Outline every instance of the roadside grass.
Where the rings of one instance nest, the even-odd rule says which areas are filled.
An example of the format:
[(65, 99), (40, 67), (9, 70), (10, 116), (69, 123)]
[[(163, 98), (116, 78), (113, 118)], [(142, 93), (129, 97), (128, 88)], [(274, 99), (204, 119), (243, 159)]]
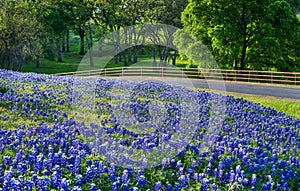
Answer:
[(226, 92), (214, 90), (204, 89), (196, 89), (199, 90), (203, 90), (208, 92), (219, 93), (223, 95), (232, 96), (236, 98), (242, 98), (246, 100), (250, 101), (254, 103), (257, 103), (264, 106), (273, 108), (278, 111), (283, 112), (288, 115), (290, 115), (295, 118), (300, 119), (300, 100), (284, 98), (280, 98), (268, 96), (261, 96), (257, 95), (245, 94), (230, 92)]

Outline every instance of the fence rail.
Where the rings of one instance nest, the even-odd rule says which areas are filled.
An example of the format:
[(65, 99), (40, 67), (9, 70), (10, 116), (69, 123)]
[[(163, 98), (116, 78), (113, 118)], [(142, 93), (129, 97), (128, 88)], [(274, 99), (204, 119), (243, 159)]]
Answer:
[(187, 68), (169, 67), (157, 67), (142, 66), (138, 67), (126, 67), (108, 68), (93, 70), (89, 70), (73, 72), (53, 74), (59, 76), (63, 76), (70, 75), (86, 77), (113, 77), (126, 76), (163, 77), (186, 78), (214, 80), (236, 81), (239, 82), (255, 82), (264, 83), (279, 84), (300, 85), (300, 72), (280, 72), (266, 71), (244, 70), (223, 70), (217, 69), (197, 68), (193, 68), (185, 69)]

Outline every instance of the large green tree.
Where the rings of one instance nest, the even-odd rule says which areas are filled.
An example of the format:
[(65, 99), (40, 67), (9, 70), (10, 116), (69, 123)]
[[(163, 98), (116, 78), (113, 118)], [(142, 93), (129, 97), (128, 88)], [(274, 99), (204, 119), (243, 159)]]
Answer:
[(299, 70), (299, 59), (300, 55), (299, 50), (299, 22), (289, 2), (284, 0), (242, 0), (238, 1), (228, 0), (218, 0), (214, 1), (208, 0), (189, 0), (189, 3), (182, 15), (182, 19), (185, 29), (198, 38), (209, 47), (216, 59), (219, 65), (224, 68), (247, 69), (247, 68), (258, 69), (265, 69), (276, 68), (283, 71)]
[(32, 1), (16, 0), (5, 0), (0, 2), (0, 62), (1, 68), (17, 70), (19, 71), (25, 63), (28, 57), (32, 57), (36, 61), (40, 56), (42, 52), (41, 45), (41, 41), (43, 29), (42, 25), (38, 22), (38, 18), (37, 13), (32, 7)]
[[(188, 3), (188, 0), (172, 0), (168, 1), (162, 0), (148, 0), (148, 9), (145, 13), (145, 21), (153, 24), (157, 23), (169, 25), (179, 28), (182, 28), (181, 14), (185, 8)], [(154, 65), (156, 65), (156, 55), (158, 52), (159, 58), (159, 64), (164, 66), (168, 60), (172, 60), (172, 64), (175, 65), (178, 52), (177, 50), (173, 50), (166, 46), (157, 45), (153, 47), (153, 51)], [(159, 44), (172, 43), (173, 30), (169, 31), (165, 26), (164, 28), (164, 34), (161, 38), (158, 31), (159, 31), (163, 28), (157, 27), (157, 31), (153, 31), (153, 43), (156, 44), (160, 42)]]

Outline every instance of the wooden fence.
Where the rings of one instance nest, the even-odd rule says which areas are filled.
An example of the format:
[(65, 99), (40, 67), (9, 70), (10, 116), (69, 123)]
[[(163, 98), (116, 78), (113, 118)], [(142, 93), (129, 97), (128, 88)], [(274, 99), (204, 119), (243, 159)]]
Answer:
[(195, 79), (218, 80), (230, 81), (243, 82), (250, 82), (278, 84), (300, 85), (300, 72), (280, 72), (266, 71), (244, 70), (227, 70), (217, 69), (197, 68), (193, 68), (185, 69), (187, 68), (169, 67), (155, 67), (141, 66), (139, 67), (126, 67), (108, 68), (93, 70), (89, 70), (73, 72), (53, 74), (59, 76), (72, 75), (86, 77), (88, 76), (93, 77), (118, 77), (123, 76), (160, 77), (189, 78)]

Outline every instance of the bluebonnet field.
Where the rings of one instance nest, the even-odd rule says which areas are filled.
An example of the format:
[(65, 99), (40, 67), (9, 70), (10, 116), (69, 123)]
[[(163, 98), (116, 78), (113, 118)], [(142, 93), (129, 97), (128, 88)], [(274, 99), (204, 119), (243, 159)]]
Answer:
[[(188, 96), (193, 95), (200, 107), (192, 113), (199, 117), (191, 122), (195, 127), (196, 131), (188, 145), (180, 152), (169, 160), (163, 160), (153, 168), (135, 169), (131, 166), (123, 167), (108, 161), (106, 156), (99, 154), (82, 133), (82, 126), (86, 127), (86, 131), (96, 126), (104, 134), (128, 149), (143, 150), (150, 150), (157, 149), (159, 143), (166, 141), (173, 135), (180, 120), (186, 119), (182, 117), (180, 104), (176, 104), (176, 95), (169, 86), (165, 84), (148, 82), (141, 85), (135, 85), (133, 96), (129, 104), (117, 105), (111, 98), (109, 93), (112, 86), (123, 86), (124, 82), (115, 80), (98, 79), (96, 86), (96, 109), (95, 118), (100, 124), (88, 124), (78, 120), (83, 113), (72, 113), (73, 85), (74, 77), (59, 77), (29, 73), (19, 73), (10, 71), (0, 70), (0, 178), (0, 185), (3, 191), (12, 190), (89, 190), (93, 191), (100, 190), (124, 191), (129, 190), (204, 190), (300, 190), (300, 184), (300, 140), (299, 135), (300, 121), (275, 110), (252, 103), (242, 99), (236, 99), (232, 97), (223, 97), (226, 101), (225, 116), (219, 131), (212, 145), (204, 149), (204, 139), (209, 126), (219, 126), (211, 121), (214, 113), (212, 109), (212, 100), (220, 95), (200, 91), (182, 90)], [(154, 98), (163, 102), (173, 98), (173, 104), (166, 105), (167, 113), (166, 119), (160, 124), (163, 128), (157, 128), (152, 132), (140, 133), (131, 128), (126, 128), (126, 124), (130, 127), (134, 124), (146, 124), (150, 120), (149, 105), (150, 95), (155, 95)], [(119, 120), (125, 116), (119, 116), (111, 111), (117, 107), (121, 110), (126, 106), (132, 119)]]

